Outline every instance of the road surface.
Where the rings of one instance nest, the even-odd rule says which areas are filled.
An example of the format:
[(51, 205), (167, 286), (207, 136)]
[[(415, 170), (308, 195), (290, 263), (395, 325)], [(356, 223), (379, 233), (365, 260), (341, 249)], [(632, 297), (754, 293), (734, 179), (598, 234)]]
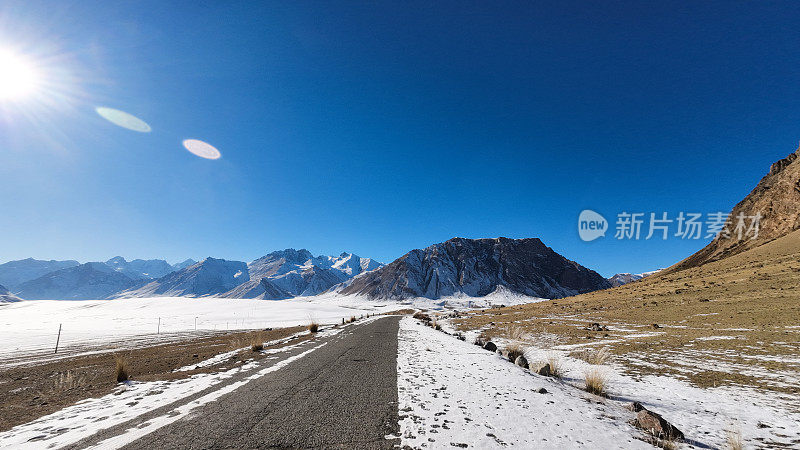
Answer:
[(250, 371), (231, 378), (225, 385), (237, 383), (270, 366), (284, 361), (285, 366), (245, 383), (216, 399), (196, 407), (188, 415), (163, 426), (154, 426), (177, 414), (176, 409), (187, 405), (224, 386), (217, 385), (122, 424), (101, 431), (68, 448), (82, 448), (171, 449), (282, 448), (346, 448), (375, 449), (392, 448), (398, 445), (397, 376), (397, 338), (400, 316), (390, 316), (347, 327), (337, 335), (311, 340)]

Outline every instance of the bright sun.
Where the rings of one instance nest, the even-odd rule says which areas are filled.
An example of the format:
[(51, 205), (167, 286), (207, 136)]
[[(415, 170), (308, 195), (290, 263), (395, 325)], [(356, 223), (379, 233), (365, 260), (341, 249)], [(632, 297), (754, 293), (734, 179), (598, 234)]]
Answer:
[(21, 99), (31, 94), (36, 90), (38, 82), (36, 70), (32, 64), (23, 57), (9, 51), (0, 49), (0, 101), (5, 100)]

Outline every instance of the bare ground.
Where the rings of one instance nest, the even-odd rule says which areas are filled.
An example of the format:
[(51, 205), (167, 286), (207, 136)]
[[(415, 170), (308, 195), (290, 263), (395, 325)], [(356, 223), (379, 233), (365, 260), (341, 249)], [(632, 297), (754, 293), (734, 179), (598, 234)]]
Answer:
[[(130, 379), (140, 381), (167, 380), (186, 378), (198, 373), (211, 372), (249, 360), (263, 358), (265, 354), (249, 349), (252, 341), (268, 342), (286, 339), (305, 328), (294, 327), (260, 331), (221, 333), (213, 336), (191, 337), (178, 341), (172, 340), (165, 344), (64, 358), (50, 361), (37, 361), (0, 370), (0, 431), (5, 431), (15, 426), (54, 412), (87, 398), (99, 397), (111, 393), (116, 386), (115, 357), (122, 357), (128, 366)], [(240, 350), (230, 358), (215, 364), (189, 370), (179, 371), (175, 370), (233, 350)], [(313, 338), (309, 335), (291, 338), (291, 344)], [(284, 341), (264, 349), (276, 348), (290, 343)]]

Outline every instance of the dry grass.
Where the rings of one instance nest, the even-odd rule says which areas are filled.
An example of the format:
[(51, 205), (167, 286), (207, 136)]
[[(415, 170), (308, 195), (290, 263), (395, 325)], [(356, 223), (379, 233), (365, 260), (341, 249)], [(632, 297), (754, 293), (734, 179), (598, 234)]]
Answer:
[(550, 367), (551, 376), (556, 378), (560, 378), (564, 375), (564, 371), (560, 354), (556, 352), (550, 352), (547, 356), (547, 360), (546, 362)]
[(70, 370), (58, 374), (54, 383), (54, 390), (58, 391), (62, 391), (72, 389), (84, 384), (85, 380), (85, 376), (77, 376)]
[(312, 321), (307, 327), (307, 328), (310, 333), (317, 333), (319, 330), (319, 324), (316, 322)]
[(585, 349), (571, 353), (570, 356), (572, 356), (587, 362), (593, 365), (604, 365), (611, 359), (611, 351), (607, 346), (599, 349)]
[(726, 448), (730, 450), (742, 450), (744, 447), (742, 436), (740, 431), (738, 429), (734, 430), (726, 430)]
[(355, 316), (351, 316), (348, 322), (348, 323), (352, 323), (356, 321), (357, 320)]
[(117, 355), (115, 358), (115, 374), (117, 382), (119, 383), (127, 381), (129, 378), (129, 369), (127, 363), (123, 357)]
[(416, 312), (412, 317), (415, 319), (425, 322), (429, 322), (431, 321), (431, 317), (429, 315), (424, 313), (420, 311), (421, 312)]
[(254, 335), (251, 340), (250, 345), (251, 351), (256, 352), (261, 352), (264, 348), (264, 344), (265, 338), (263, 334), (259, 332)]
[[(697, 387), (742, 386), (793, 396), (800, 395), (800, 386), (783, 383), (780, 376), (756, 376), (752, 373), (790, 373), (795, 377), (800, 371), (787, 360), (798, 357), (799, 340), (796, 328), (800, 307), (800, 229), (788, 235), (746, 252), (679, 272), (653, 276), (619, 287), (551, 301), (464, 313), (463, 318), (453, 319), (451, 323), (459, 330), (480, 330), (493, 337), (504, 337), (508, 327), (520, 326), (529, 334), (531, 343), (540, 348), (547, 348), (543, 343), (552, 339), (554, 344), (567, 346), (603, 341), (613, 359), (627, 376), (655, 375), (680, 377)], [(610, 326), (608, 331), (587, 331), (587, 325), (595, 322)], [(693, 370), (699, 357), (706, 363), (704, 370)], [(734, 370), (737, 365), (752, 367), (752, 371)], [(664, 364), (646, 364), (658, 359)], [(652, 323), (658, 323), (661, 328), (653, 329)], [(573, 356), (581, 357), (581, 352), (573, 352)]]
[(654, 438), (650, 443), (657, 448), (661, 448), (667, 450), (675, 450), (679, 447), (674, 441), (662, 439)]
[(518, 344), (514, 343), (515, 344), (509, 344), (506, 348), (506, 353), (508, 360), (512, 362), (512, 363), (516, 361), (517, 357), (524, 356), (524, 351), (525, 351), (524, 347)]
[(607, 375), (605, 371), (599, 368), (592, 368), (585, 373), (585, 389), (586, 391), (599, 396), (606, 396), (607, 380)]
[(507, 338), (513, 341), (524, 341), (527, 339), (528, 335), (522, 327), (518, 326), (509, 326), (504, 334)]

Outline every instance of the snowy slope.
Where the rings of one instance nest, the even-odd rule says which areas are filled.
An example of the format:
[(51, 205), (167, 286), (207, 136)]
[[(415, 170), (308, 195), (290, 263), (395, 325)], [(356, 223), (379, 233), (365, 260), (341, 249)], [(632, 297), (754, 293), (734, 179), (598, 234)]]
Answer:
[(382, 266), (373, 260), (348, 253), (343, 253), (337, 257), (329, 256), (314, 256), (307, 250), (287, 249), (270, 253), (248, 264), (250, 279), (220, 296), (234, 298), (255, 298), (276, 300), (302, 296), (316, 295), (326, 291), (332, 287), (366, 271), (375, 269)]
[(442, 243), (436, 244), (421, 250), (414, 250), (385, 266), (356, 278), (335, 289), (345, 295), (359, 294), (374, 298), (389, 298), (398, 299), (414, 297), (438, 298), (458, 294), (479, 297), (489, 294), (501, 286), (513, 292), (533, 297), (548, 298), (558, 298), (610, 287), (608, 281), (597, 273), (563, 257), (545, 245), (538, 239), (473, 239), (455, 238)]
[(60, 261), (52, 260), (48, 261), (29, 258), (28, 259), (12, 261), (0, 265), (0, 283), (13, 292), (22, 283), (35, 279), (52, 272), (65, 268), (78, 266), (79, 262), (74, 260)]
[[(637, 439), (638, 432), (626, 422), (633, 414), (619, 405), (603, 404), (580, 390), (550, 378), (533, 374), (512, 364), (498, 355), (429, 328), (410, 318), (403, 318), (401, 322), (398, 346), (398, 390), (400, 418), (401, 445), (413, 448), (502, 448), (508, 446), (522, 448), (558, 448), (649, 449), (653, 447)], [(548, 393), (538, 393), (539, 388), (545, 388)]]
[(141, 287), (120, 292), (114, 297), (141, 297), (164, 296), (178, 296), (199, 297), (220, 294), (228, 291), (241, 284), (250, 280), (248, 268), (244, 262), (219, 259), (209, 257), (203, 261), (178, 271), (170, 273)]
[(0, 303), (7, 303), (20, 301), (20, 298), (9, 292), (8, 289), (1, 285), (0, 286)]

